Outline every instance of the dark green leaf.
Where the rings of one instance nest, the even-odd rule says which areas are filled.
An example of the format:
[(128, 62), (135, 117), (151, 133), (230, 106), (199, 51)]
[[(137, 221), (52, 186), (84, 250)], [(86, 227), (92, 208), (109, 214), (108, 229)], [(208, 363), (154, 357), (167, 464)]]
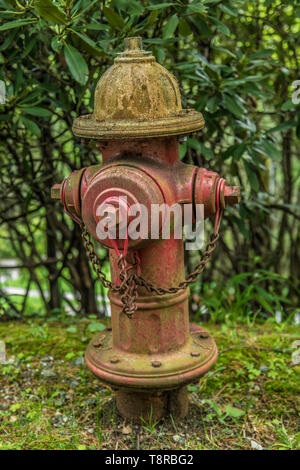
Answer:
[(223, 100), (225, 108), (227, 109), (236, 116), (238, 117), (242, 117), (245, 111), (244, 110), (241, 105), (237, 102), (236, 98), (234, 98), (228, 95), (224, 94), (223, 96)]
[(105, 24), (92, 23), (83, 26), (82, 29), (95, 30), (104, 30), (104, 31), (109, 29), (109, 26)]
[(270, 140), (266, 139), (262, 139), (260, 145), (263, 149), (265, 152), (266, 156), (280, 160), (282, 158), (282, 154), (281, 153), (278, 149)]
[(64, 50), (64, 54), (66, 62), (73, 77), (77, 82), (83, 85), (87, 82), (89, 72), (88, 67), (85, 60), (79, 51), (74, 48), (73, 46), (69, 45), (65, 45)]
[(122, 29), (124, 28), (125, 24), (123, 20), (113, 9), (108, 7), (104, 7), (103, 9), (103, 13), (104, 15), (107, 19), (109, 23), (113, 28)]
[(203, 155), (206, 159), (212, 159), (214, 156), (214, 154), (211, 149), (206, 146), (201, 142), (199, 142), (200, 150)]
[(18, 28), (24, 25), (27, 25), (36, 21), (33, 17), (32, 19), (26, 20), (16, 20), (9, 22), (6, 23), (0, 26), (0, 31), (3, 31), (15, 28)]
[(197, 13), (201, 13), (199, 14), (206, 12), (206, 7), (202, 2), (198, 2), (197, 0), (191, 3), (190, 3), (186, 11), (187, 13), (188, 14), (192, 12)]
[(63, 45), (61, 41), (61, 40), (60, 36), (54, 36), (51, 41), (51, 45), (52, 49), (56, 52), (58, 52), (62, 49)]
[(51, 111), (50, 111), (47, 109), (39, 107), (23, 107), (21, 108), (23, 113), (29, 114), (34, 116), (49, 117), (52, 115)]
[(219, 7), (223, 12), (231, 16), (232, 16), (236, 17), (238, 14), (238, 12), (236, 8), (232, 6), (228, 6), (221, 4), (220, 3)]
[(73, 34), (74, 34), (79, 37), (81, 41), (88, 46), (87, 51), (91, 53), (90, 48), (97, 54), (95, 55), (103, 55), (104, 53), (104, 51), (103, 50), (98, 48), (96, 43), (94, 41), (84, 34), (74, 30), (72, 30)]
[(146, 7), (148, 10), (154, 10), (166, 8), (170, 6), (172, 6), (175, 4), (170, 2), (168, 3), (161, 3), (154, 5), (153, 5)]
[(184, 19), (180, 19), (179, 24), (179, 35), (185, 37), (193, 33), (189, 25)]
[(212, 16), (208, 16), (212, 21), (212, 22), (216, 24), (217, 28), (217, 30), (227, 36), (230, 36), (230, 31), (228, 27), (221, 21), (217, 19), (218, 18)]
[(265, 57), (269, 57), (274, 54), (274, 50), (272, 49), (264, 49), (260, 51), (253, 54), (249, 56), (249, 60), (265, 58)]
[(238, 160), (243, 154), (246, 148), (247, 147), (245, 143), (238, 143), (231, 146), (222, 154), (222, 158), (225, 160), (231, 156), (235, 157), (234, 158), (234, 160)]
[(178, 21), (178, 17), (175, 13), (174, 15), (172, 15), (163, 29), (163, 38), (165, 39), (173, 36), (177, 27), (179, 20)]
[(293, 100), (288, 100), (281, 106), (281, 110), (286, 111), (288, 111), (295, 108), (297, 106), (291, 101)]
[(256, 294), (256, 298), (258, 302), (262, 305), (263, 308), (273, 314), (274, 314), (274, 310), (273, 309), (266, 299), (264, 298), (260, 295)]
[(179, 149), (179, 157), (181, 161), (185, 156), (187, 151), (187, 142), (182, 143), (184, 144), (180, 144)]
[(37, 124), (33, 121), (23, 116), (20, 117), (20, 118), (23, 123), (28, 130), (33, 134), (38, 137), (41, 137), (41, 133), (40, 129)]
[(244, 165), (248, 178), (251, 187), (256, 193), (259, 189), (259, 184), (255, 171), (250, 167), (249, 163), (245, 160), (243, 160)]
[(42, 18), (55, 24), (65, 25), (67, 21), (67, 18), (64, 12), (59, 8), (55, 5), (53, 4), (51, 0), (35, 0), (34, 5), (34, 6), (38, 13)]
[(280, 132), (296, 127), (297, 123), (295, 120), (288, 120), (270, 129), (268, 129), (267, 133), (272, 133)]

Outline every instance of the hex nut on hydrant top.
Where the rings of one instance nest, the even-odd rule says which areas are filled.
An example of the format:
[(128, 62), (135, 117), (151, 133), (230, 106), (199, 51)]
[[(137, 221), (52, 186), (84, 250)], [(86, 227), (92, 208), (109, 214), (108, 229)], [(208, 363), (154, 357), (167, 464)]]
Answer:
[[(125, 51), (117, 55), (113, 65), (100, 77), (95, 90), (94, 109), (92, 114), (79, 117), (74, 121), (73, 132), (78, 137), (97, 140), (102, 156), (102, 163), (75, 171), (61, 183), (52, 187), (52, 197), (62, 201), (66, 213), (81, 227), (84, 244), (99, 281), (108, 288), (111, 307), (111, 327), (97, 334), (89, 344), (85, 356), (87, 366), (100, 380), (115, 390), (118, 410), (124, 417), (137, 420), (151, 416), (155, 421), (169, 413), (182, 419), (188, 411), (187, 384), (197, 381), (212, 367), (217, 357), (217, 346), (209, 333), (197, 325), (190, 324), (188, 308), (189, 284), (195, 281), (209, 260), (217, 243), (222, 213), (226, 205), (239, 203), (239, 188), (230, 186), (215, 172), (182, 163), (179, 158), (179, 138), (201, 130), (205, 124), (202, 114), (192, 109), (183, 109), (178, 84), (174, 76), (158, 63), (150, 52), (143, 50), (141, 37), (125, 38)], [(194, 218), (196, 205), (204, 206), (204, 218), (215, 218), (214, 231), (199, 262), (192, 273), (185, 277), (183, 240), (174, 236), (175, 224), (173, 217), (168, 219), (170, 235), (167, 239), (161, 235), (166, 214), (162, 211), (156, 222), (157, 239), (151, 238), (150, 228), (153, 221), (151, 209), (155, 204), (159, 207), (192, 206)], [(147, 214), (144, 226), (144, 236), (132, 236), (127, 227), (133, 219), (132, 207), (143, 208)], [(111, 280), (107, 279), (95, 251), (92, 238), (109, 249)], [(116, 229), (113, 237), (109, 229), (106, 237), (99, 237), (98, 225), (114, 220)]]

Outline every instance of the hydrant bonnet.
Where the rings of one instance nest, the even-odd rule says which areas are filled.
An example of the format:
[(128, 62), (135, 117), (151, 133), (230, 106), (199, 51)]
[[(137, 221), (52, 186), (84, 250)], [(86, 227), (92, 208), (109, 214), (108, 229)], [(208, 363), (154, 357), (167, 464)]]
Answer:
[(182, 109), (179, 87), (176, 78), (156, 61), (152, 53), (142, 50), (142, 41), (140, 37), (125, 38), (125, 51), (119, 54), (114, 63), (102, 76), (98, 82), (95, 90), (94, 109), (92, 114), (79, 117), (74, 121), (73, 132), (77, 136), (102, 140), (144, 138), (177, 135), (184, 135), (201, 130), (205, 124), (202, 114), (192, 109)]

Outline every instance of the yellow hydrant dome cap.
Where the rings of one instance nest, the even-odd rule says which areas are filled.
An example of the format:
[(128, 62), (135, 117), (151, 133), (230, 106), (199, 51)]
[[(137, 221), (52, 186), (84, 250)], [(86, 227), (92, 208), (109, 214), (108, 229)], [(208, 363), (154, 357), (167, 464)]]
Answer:
[(73, 125), (73, 131), (76, 136), (101, 140), (122, 139), (135, 139), (176, 135), (185, 135), (198, 131), (204, 127), (204, 120), (202, 114), (192, 109), (182, 109), (181, 100), (178, 83), (175, 77), (157, 62), (152, 54), (142, 49), (142, 39), (138, 37), (125, 38), (124, 45), (124, 52), (118, 54), (113, 64), (101, 77), (96, 85), (94, 101), (94, 110), (92, 114), (81, 116), (75, 119)]

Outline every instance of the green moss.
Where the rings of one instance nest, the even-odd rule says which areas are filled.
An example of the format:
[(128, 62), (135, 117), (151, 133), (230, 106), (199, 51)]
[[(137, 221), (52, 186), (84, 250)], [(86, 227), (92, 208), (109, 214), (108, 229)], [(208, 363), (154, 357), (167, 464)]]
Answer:
[[(220, 353), (214, 368), (195, 385), (189, 386), (191, 406), (188, 416), (179, 424), (168, 418), (157, 424), (143, 424), (123, 435), (123, 420), (116, 411), (113, 393), (96, 379), (80, 361), (89, 340), (94, 334), (96, 318), (80, 320), (66, 317), (61, 321), (29, 320), (22, 322), (0, 323), (0, 339), (5, 340), (8, 359), (15, 359), (0, 368), (0, 380), (3, 385), (0, 391), (0, 449), (114, 449), (117, 444), (119, 449), (135, 449), (140, 441), (145, 449), (220, 449), (227, 448), (234, 449), (251, 448), (251, 438), (266, 448), (277, 448), (294, 449), (299, 447), (296, 405), (298, 400), (299, 378), (297, 367), (291, 367), (292, 344), (298, 333), (297, 328), (291, 326), (261, 325), (257, 327), (228, 324), (218, 325), (204, 325), (215, 337)], [(174, 434), (183, 436), (180, 442), (176, 442), (171, 438)], [(43, 375), (46, 369), (54, 373), (48, 377)]]

